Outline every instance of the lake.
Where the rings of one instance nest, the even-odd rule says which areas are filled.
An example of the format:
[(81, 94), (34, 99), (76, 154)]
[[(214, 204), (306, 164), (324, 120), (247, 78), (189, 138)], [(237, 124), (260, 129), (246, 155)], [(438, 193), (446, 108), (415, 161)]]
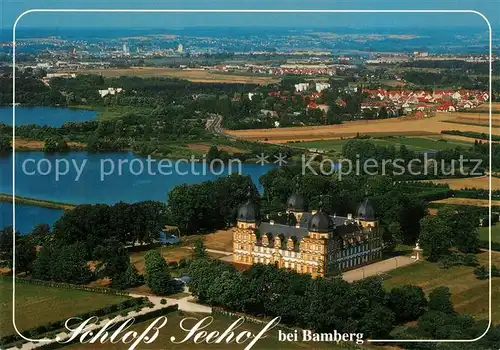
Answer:
[[(42, 107), (18, 107), (16, 109), (16, 125), (23, 125), (32, 124), (53, 126), (58, 127), (69, 121), (78, 122), (87, 121), (96, 119), (97, 112), (88, 110), (84, 110), (64, 108)], [(0, 110), (0, 122), (8, 125), (12, 125), (12, 107), (2, 107)]]
[[(133, 202), (148, 200), (166, 201), (168, 192), (177, 185), (197, 183), (218, 178), (239, 171), (236, 163), (232, 167), (216, 168), (213, 174), (208, 166), (201, 163), (193, 163), (165, 160), (171, 163), (171, 174), (167, 174), (168, 167), (159, 172), (159, 160), (150, 160), (148, 169), (148, 159), (129, 153), (110, 153), (90, 154), (86, 152), (71, 152), (64, 154), (45, 154), (41, 152), (16, 152), (15, 194), (20, 196), (74, 204), (95, 203), (113, 204), (120, 201)], [(31, 212), (23, 208), (17, 215), (17, 225), (30, 226), (33, 222), (45, 222), (51, 224), (61, 212), (56, 215), (53, 210), (40, 208)], [(12, 155), (0, 158), (0, 193), (12, 193)], [(263, 190), (258, 181), (260, 177), (276, 165), (270, 164), (262, 165), (241, 163), (241, 173), (250, 176), (259, 189)], [(6, 206), (2, 207), (2, 218), (10, 212)], [(66, 173), (57, 177), (55, 172), (56, 164), (59, 164), (59, 173)], [(143, 172), (139, 172), (142, 163)], [(0, 228), (6, 223), (0, 222)]]
[[(16, 231), (25, 234), (31, 232), (36, 225), (40, 223), (47, 223), (52, 227), (54, 223), (62, 214), (63, 210), (55, 209), (51, 209), (30, 205), (16, 204)], [(0, 202), (0, 229), (6, 226), (9, 226), (13, 224), (13, 204)]]

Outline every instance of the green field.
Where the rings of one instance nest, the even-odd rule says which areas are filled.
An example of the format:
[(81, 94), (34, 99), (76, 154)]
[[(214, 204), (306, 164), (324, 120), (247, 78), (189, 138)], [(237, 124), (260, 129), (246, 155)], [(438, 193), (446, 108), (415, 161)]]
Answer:
[[(500, 223), (496, 223), (498, 224), (492, 226), (491, 229), (491, 234), (492, 242), (495, 242), (500, 243)], [(489, 228), (487, 227), (481, 227), (479, 231), (480, 233), (480, 239), (482, 240), (489, 241)]]
[[(421, 261), (414, 264), (391, 271), (387, 274), (392, 277), (384, 281), (384, 285), (389, 288), (407, 284), (420, 285), (427, 294), (433, 289), (440, 286), (445, 286), (449, 287), (452, 293), (452, 300), (457, 311), (467, 313), (471, 313), (476, 319), (488, 319), (488, 280), (478, 280), (473, 273), (473, 267), (455, 267), (448, 269), (442, 269), (439, 264), (432, 263), (425, 261)], [(500, 278), (492, 278), (492, 315), (494, 324), (500, 324)], [(478, 255), (478, 260), (481, 265), (488, 265), (488, 253), (482, 253)], [(500, 252), (492, 252), (492, 263), (500, 267)]]
[[(136, 348), (140, 350), (169, 349), (179, 350), (184, 349), (218, 349), (222, 350), (227, 349), (243, 349), (248, 345), (250, 340), (243, 344), (237, 344), (233, 343), (227, 344), (223, 342), (219, 344), (207, 344), (203, 342), (195, 344), (191, 339), (182, 344), (175, 344), (171, 342), (170, 337), (174, 336), (177, 341), (184, 339), (187, 333), (179, 328), (179, 324), (182, 319), (190, 317), (200, 320), (209, 315), (203, 314), (186, 313), (182, 315), (177, 312), (173, 312), (167, 315), (168, 321), (167, 325), (160, 330), (158, 338), (151, 344), (145, 344), (143, 343)], [(277, 350), (312, 349), (360, 349), (347, 343), (340, 345), (333, 343), (291, 342), (279, 342), (277, 336), (278, 332), (276, 328), (266, 333), (267, 337), (258, 341), (252, 348), (256, 350), (267, 349)], [(129, 348), (130, 344), (126, 345), (122, 343), (112, 344), (108, 343), (102, 344), (76, 344), (68, 347), (74, 350), (102, 349), (119, 350), (125, 350)], [(216, 315), (212, 324), (203, 330), (209, 332), (216, 331), (223, 332), (237, 319), (224, 316)], [(234, 331), (236, 335), (245, 330), (249, 331), (255, 334), (259, 333), (265, 325), (246, 322)], [(133, 326), (126, 331), (135, 331), (140, 334), (151, 324), (152, 319)], [(183, 325), (190, 328), (198, 321), (190, 320)]]
[[(82, 291), (26, 284), (16, 284), (16, 325), (19, 330), (24, 330), (44, 324), (65, 319), (77, 314), (99, 309), (109, 305), (115, 304), (128, 298), (124, 296), (118, 296)], [(0, 279), (0, 299), (2, 312), (0, 318), (0, 335), (7, 335), (15, 333), (12, 323), (12, 283), (10, 279)]]
[[(449, 140), (418, 137), (404, 137), (392, 136), (394, 137), (368, 139), (376, 145), (381, 146), (395, 145), (398, 149), (401, 145), (405, 145), (409, 149), (415, 151), (436, 151), (459, 147), (470, 147), (471, 143), (462, 142), (453, 140)], [(290, 143), (290, 145), (297, 147), (309, 149), (314, 148), (329, 151), (341, 152), (343, 146), (349, 139), (337, 139), (335, 140), (322, 140), (302, 142)]]

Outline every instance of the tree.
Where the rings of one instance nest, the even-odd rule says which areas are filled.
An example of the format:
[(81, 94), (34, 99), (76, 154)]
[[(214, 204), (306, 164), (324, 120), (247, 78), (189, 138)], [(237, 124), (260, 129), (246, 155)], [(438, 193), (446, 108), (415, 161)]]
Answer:
[(445, 221), (438, 215), (426, 216), (420, 222), (421, 230), (420, 239), (420, 243), (425, 255), (427, 255), (429, 261), (437, 261), (444, 255), (448, 254), (449, 250), (452, 246), (452, 233), (451, 229)]
[(59, 247), (53, 251), (53, 258), (52, 277), (55, 281), (76, 284), (87, 284), (92, 278), (92, 273), (87, 263), (85, 247), (83, 243), (75, 243), (70, 245)]
[(387, 339), (395, 324), (395, 317), (394, 312), (390, 309), (381, 305), (377, 305), (368, 311), (361, 320), (360, 325), (360, 331), (364, 333), (366, 337), (378, 339)]
[(1, 136), (0, 137), (0, 154), (3, 154), (10, 153), (12, 149), (11, 144), (11, 138), (3, 135)]
[(393, 288), (388, 294), (388, 307), (394, 312), (397, 323), (403, 323), (415, 320), (425, 311), (427, 304), (427, 300), (421, 286), (405, 285), (404, 286)]
[(200, 237), (198, 237), (195, 242), (194, 247), (194, 258), (200, 259), (198, 258), (204, 258), (207, 256), (206, 249), (204, 245), (203, 239)]
[[(14, 237), (13, 227), (11, 226), (5, 226), (0, 232), (0, 259), (3, 260), (12, 260), (13, 249)], [(16, 232), (16, 242), (19, 235), (19, 234), (20, 233)]]
[(165, 203), (157, 201), (143, 201), (132, 204), (131, 211), (131, 215), (133, 215), (133, 228), (131, 235), (133, 240), (143, 243), (152, 243), (158, 239), (160, 231), (164, 228), (168, 221), (168, 209)]
[(42, 247), (37, 255), (36, 259), (33, 263), (33, 278), (43, 280), (52, 280), (53, 269), (53, 260), (54, 250), (51, 244), (47, 244)]
[(429, 295), (428, 309), (433, 311), (437, 311), (445, 313), (455, 313), (451, 299), (451, 293), (448, 287), (441, 286), (443, 287), (438, 287), (432, 290)]
[[(15, 266), (16, 273), (30, 273), (33, 267), (33, 263), (36, 258), (36, 249), (34, 245), (28, 242), (22, 242), (16, 245)], [(12, 259), (10, 263), (12, 269)]]
[(466, 253), (476, 253), (479, 248), (479, 234), (477, 222), (479, 221), (476, 213), (470, 210), (460, 209), (453, 209), (451, 210), (443, 210), (439, 211), (438, 215), (441, 216), (446, 223), (450, 228), (452, 232), (453, 242), (454, 246), (461, 252)]
[(33, 264), (33, 277), (38, 279), (77, 284), (87, 284), (92, 278), (92, 273), (87, 263), (85, 247), (82, 243), (75, 243), (70, 245), (58, 246), (51, 244), (47, 244), (42, 247)]
[(63, 138), (59, 137), (51, 137), (46, 139), (44, 145), (44, 149), (43, 147), (44, 152), (52, 153), (57, 152), (66, 152), (70, 149), (67, 143)]
[(346, 158), (350, 160), (354, 164), (358, 159), (360, 162), (360, 164), (364, 164), (366, 160), (371, 158), (375, 158), (377, 154), (377, 151), (374, 143), (368, 140), (356, 139), (349, 139), (342, 148), (342, 155)]
[(209, 149), (206, 155), (207, 162), (209, 163), (216, 159), (219, 159), (219, 151), (217, 147), (218, 146), (212, 145)]
[(89, 259), (94, 249), (105, 240), (112, 237), (113, 229), (110, 220), (110, 206), (103, 204), (90, 205), (86, 204), (77, 206), (71, 210), (64, 211), (60, 218), (54, 224), (53, 229), (54, 235), (57, 241), (62, 244), (72, 244), (76, 242), (82, 242), (85, 247), (84, 251)]
[(33, 230), (29, 235), (29, 239), (36, 245), (42, 245), (48, 241), (51, 233), (49, 224), (41, 223), (35, 226)]
[(125, 272), (119, 274), (114, 276), (112, 280), (111, 287), (117, 289), (124, 289), (141, 285), (145, 283), (143, 276), (139, 274), (135, 266), (131, 263), (129, 263)]
[(161, 255), (157, 250), (149, 250), (144, 256), (146, 272), (146, 282), (153, 293), (159, 295), (164, 295), (169, 294), (174, 291), (167, 263), (166, 262)]
[(112, 279), (124, 273), (127, 269), (130, 263), (130, 259), (127, 250), (115, 239), (110, 239), (103, 242), (103, 244), (96, 247), (93, 253), (93, 259), (97, 261), (94, 272), (101, 278), (108, 277)]
[(235, 221), (237, 208), (247, 200), (249, 190), (252, 198), (256, 201), (258, 200), (258, 192), (250, 177), (237, 174), (232, 175), (218, 179), (214, 181), (208, 181), (198, 184), (193, 184), (189, 185), (185, 184), (174, 187), (168, 194), (168, 206), (169, 218), (172, 224), (179, 227), (181, 233), (196, 233), (202, 231), (210, 231), (216, 229), (223, 228)]

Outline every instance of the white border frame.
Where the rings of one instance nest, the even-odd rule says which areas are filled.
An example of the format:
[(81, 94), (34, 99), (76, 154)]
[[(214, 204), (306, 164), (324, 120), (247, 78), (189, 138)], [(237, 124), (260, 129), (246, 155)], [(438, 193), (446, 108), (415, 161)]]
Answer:
[[(16, 19), (13, 26), (13, 105), (12, 142), (13, 158), (12, 162), (13, 184), (13, 227), (14, 233), (16, 228), (15, 211), (15, 121), (16, 100), (15, 98), (16, 86), (16, 81), (15, 77), (16, 69), (16, 30), (19, 20), (29, 13), (44, 12), (58, 13), (63, 12), (100, 13), (468, 13), (475, 14), (483, 18), (487, 25), (489, 30), (489, 117), (490, 121), (489, 126), (489, 163), (491, 168), (492, 160), (492, 31), (491, 24), (487, 17), (479, 11), (473, 10), (356, 10), (261, 10), (257, 9), (253, 10), (238, 10), (234, 9), (224, 10), (202, 9), (160, 9), (156, 10), (152, 9), (30, 9), (20, 14)], [(474, 339), (440, 340), (431, 340), (427, 339), (419, 340), (367, 339), (368, 342), (375, 343), (390, 343), (423, 342), (429, 343), (436, 342), (446, 342), (450, 343), (455, 342), (459, 343), (474, 342), (485, 336), (489, 330), (492, 324), (492, 295), (491, 272), (491, 219), (492, 197), (492, 177), (490, 170), (489, 177), (489, 287), (489, 308), (488, 327), (482, 335)], [(12, 300), (13, 304), (12, 317), (12, 323), (17, 334), (27, 341), (36, 342), (48, 342), (48, 339), (31, 339), (24, 336), (19, 332), (15, 320), (15, 268), (16, 242), (14, 234), (13, 245), (13, 285)]]

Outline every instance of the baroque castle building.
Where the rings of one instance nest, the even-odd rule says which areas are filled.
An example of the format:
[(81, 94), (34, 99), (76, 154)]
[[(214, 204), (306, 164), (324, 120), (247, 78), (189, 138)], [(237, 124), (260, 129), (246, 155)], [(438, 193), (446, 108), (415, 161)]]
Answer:
[(287, 215), (295, 217), (295, 225), (290, 225), (259, 221), (259, 207), (250, 199), (238, 209), (236, 226), (233, 231), (233, 262), (250, 265), (256, 263), (273, 264), (279, 268), (289, 269), (301, 273), (309, 273), (314, 277), (319, 276), (323, 277), (369, 264), (380, 259), (382, 255), (382, 243), (378, 225), (372, 205), (368, 199), (361, 203), (354, 218), (350, 214), (346, 217), (331, 215), (322, 210), (321, 205), (319, 210), (311, 212), (306, 212), (303, 197), (294, 192), (287, 202)]

